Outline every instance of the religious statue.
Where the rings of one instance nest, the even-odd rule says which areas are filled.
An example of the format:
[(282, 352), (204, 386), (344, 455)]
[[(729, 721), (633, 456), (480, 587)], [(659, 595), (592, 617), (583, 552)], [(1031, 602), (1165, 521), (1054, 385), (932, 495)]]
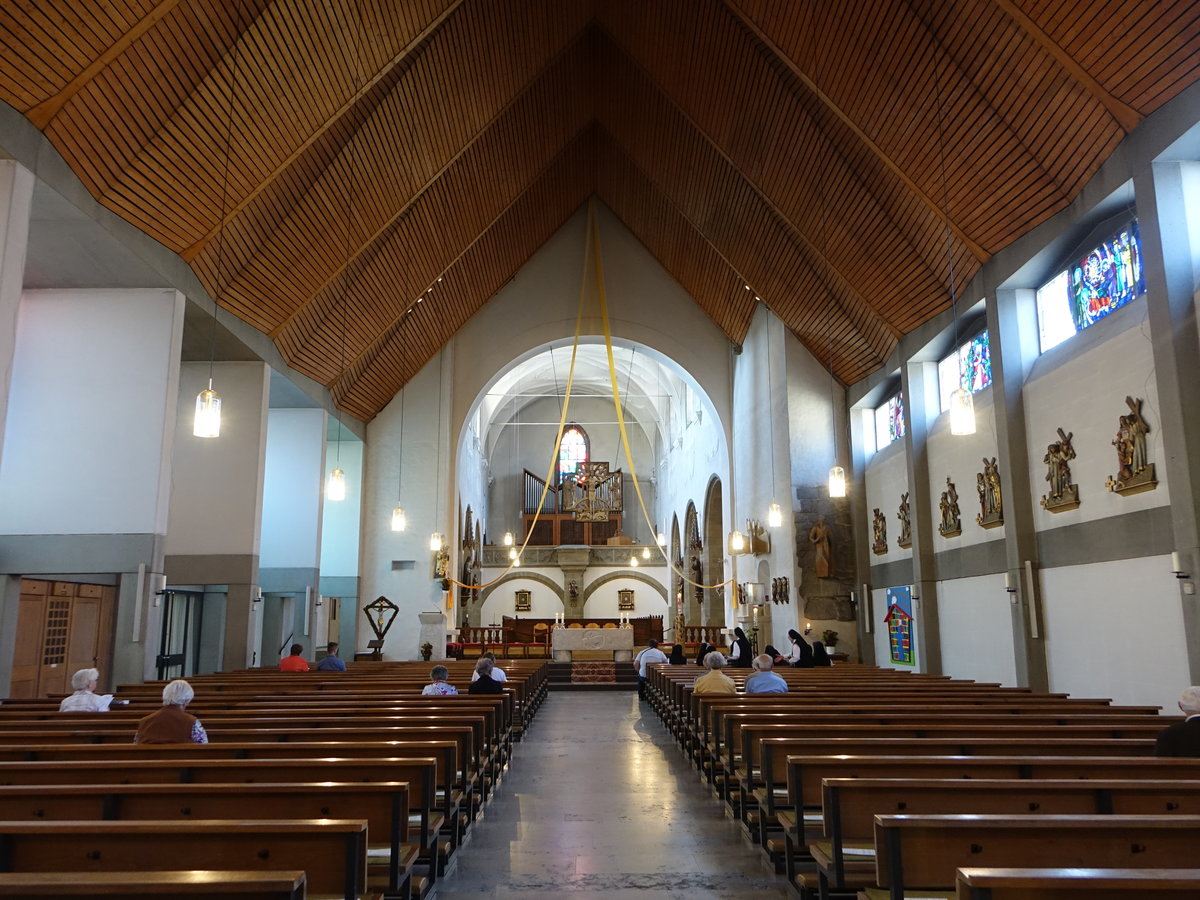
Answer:
[(1076, 457), (1071, 441), (1073, 433), (1066, 433), (1058, 427), (1059, 440), (1048, 445), (1043, 461), (1048, 466), (1045, 478), (1049, 485), (1049, 493), (1041, 498), (1041, 506), (1049, 512), (1058, 512), (1076, 508), (1080, 505), (1078, 497), (1078, 486), (1072, 483), (1069, 462)]
[(947, 490), (942, 493), (939, 500), (939, 507), (941, 518), (938, 528), (940, 534), (944, 537), (953, 537), (961, 534), (961, 520), (956, 487), (948, 476), (946, 482)]
[(434, 566), (434, 579), (446, 580), (449, 576), (449, 568), (450, 556), (448, 551), (444, 548), (437, 551), (435, 555)]
[(910, 549), (912, 544), (909, 493), (906, 492), (902, 494), (897, 516), (901, 523), (899, 535), (897, 539), (898, 546), (904, 549)]
[(886, 532), (886, 520), (883, 514), (879, 508), (873, 509), (873, 538), (872, 549), (875, 554), (880, 555), (884, 554), (888, 551)]
[(1127, 396), (1125, 400), (1131, 414), (1120, 416), (1117, 433), (1112, 443), (1116, 448), (1118, 463), (1118, 472), (1115, 478), (1110, 475), (1105, 484), (1111, 491), (1122, 494), (1131, 494), (1153, 489), (1157, 486), (1154, 465), (1148, 462), (1146, 435), (1151, 429), (1141, 413), (1142, 400)]
[(703, 587), (703, 567), (699, 555), (693, 555), (690, 564), (692, 573), (693, 589), (697, 602), (702, 602), (704, 594)]
[(809, 533), (809, 541), (813, 544), (815, 552), (814, 568), (818, 577), (827, 578), (832, 577), (833, 569), (831, 546), (831, 530), (826, 526), (824, 516), (819, 516)]
[(977, 487), (981, 510), (976, 518), (977, 524), (985, 528), (992, 528), (1003, 524), (1003, 517), (1001, 488), (997, 462), (995, 456), (990, 460), (986, 458), (982, 459), (984, 469), (982, 473), (977, 473)]
[(576, 580), (572, 579), (567, 586), (569, 598), (573, 602), (577, 600), (579, 588)]

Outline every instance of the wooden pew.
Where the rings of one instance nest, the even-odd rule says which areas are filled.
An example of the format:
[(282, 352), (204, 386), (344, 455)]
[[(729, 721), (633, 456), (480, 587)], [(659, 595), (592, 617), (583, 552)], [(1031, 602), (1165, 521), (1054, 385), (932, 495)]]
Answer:
[(0, 821), (0, 870), (25, 873), (153, 871), (231, 867), (257, 871), (284, 869), (305, 871), (309, 891), (333, 894), (346, 900), (384, 896), (366, 893), (367, 861), (367, 827), (364, 821), (321, 819), (300, 821), (206, 820), (179, 822), (157, 821), (22, 822)]
[(191, 900), (306, 900), (306, 879), (303, 870), (262, 871), (189, 870), (154, 872), (70, 872), (0, 873), (0, 895), (13, 900), (41, 900), (45, 898), (136, 897), (148, 900), (173, 900), (179, 896)]
[(905, 888), (946, 892), (952, 898), (958, 868), (981, 865), (1061, 868), (1096, 867), (1170, 869), (1195, 867), (1200, 839), (1200, 816), (1022, 816), (952, 815), (912, 816), (876, 816), (875, 832), (877, 888), (863, 892), (871, 900), (903, 900)]
[(881, 814), (1007, 814), (1070, 815), (1153, 814), (1200, 815), (1200, 781), (1012, 780), (824, 779), (822, 793), (823, 839), (809, 844), (809, 852), (817, 864), (821, 896), (826, 896), (829, 890), (863, 889), (875, 884), (874, 817)]
[(1160, 900), (1194, 900), (1200, 896), (1200, 869), (1132, 869), (1082, 868), (1058, 869), (1008, 868), (971, 868), (958, 869), (956, 883), (956, 900), (1131, 900), (1145, 896)]
[(409, 840), (408, 783), (323, 783), (233, 784), (12, 785), (0, 787), (0, 821), (171, 820), (239, 820), (251, 809), (256, 818), (278, 820), (341, 819), (366, 821), (374, 842), (368, 852), (386, 871), (379, 887), (389, 895), (410, 896), (412, 872), (420, 847)]

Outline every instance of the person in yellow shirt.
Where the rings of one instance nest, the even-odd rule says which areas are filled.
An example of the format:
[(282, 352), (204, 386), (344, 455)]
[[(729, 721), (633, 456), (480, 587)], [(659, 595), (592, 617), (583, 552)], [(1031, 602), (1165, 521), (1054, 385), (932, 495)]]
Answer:
[(705, 656), (704, 661), (707, 672), (696, 679), (693, 689), (696, 695), (733, 695), (738, 692), (734, 682), (720, 670), (726, 663), (725, 656), (718, 651), (713, 651)]

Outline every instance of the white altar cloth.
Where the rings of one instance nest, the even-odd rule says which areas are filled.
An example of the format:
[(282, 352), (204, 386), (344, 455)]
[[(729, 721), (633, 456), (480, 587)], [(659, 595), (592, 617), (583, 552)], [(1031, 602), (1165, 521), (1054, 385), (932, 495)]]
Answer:
[(553, 659), (559, 662), (568, 662), (572, 660), (574, 650), (598, 651), (613, 651), (613, 660), (619, 662), (632, 660), (633, 641), (633, 628), (578, 628), (556, 627), (552, 629), (551, 640)]

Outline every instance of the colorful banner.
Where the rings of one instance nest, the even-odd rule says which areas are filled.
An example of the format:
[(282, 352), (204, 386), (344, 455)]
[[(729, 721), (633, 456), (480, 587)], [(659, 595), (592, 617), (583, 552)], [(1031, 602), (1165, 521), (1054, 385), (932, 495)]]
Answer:
[(890, 653), (892, 662), (900, 665), (915, 666), (914, 637), (914, 626), (911, 585), (886, 588), (887, 612), (883, 620), (888, 627)]

